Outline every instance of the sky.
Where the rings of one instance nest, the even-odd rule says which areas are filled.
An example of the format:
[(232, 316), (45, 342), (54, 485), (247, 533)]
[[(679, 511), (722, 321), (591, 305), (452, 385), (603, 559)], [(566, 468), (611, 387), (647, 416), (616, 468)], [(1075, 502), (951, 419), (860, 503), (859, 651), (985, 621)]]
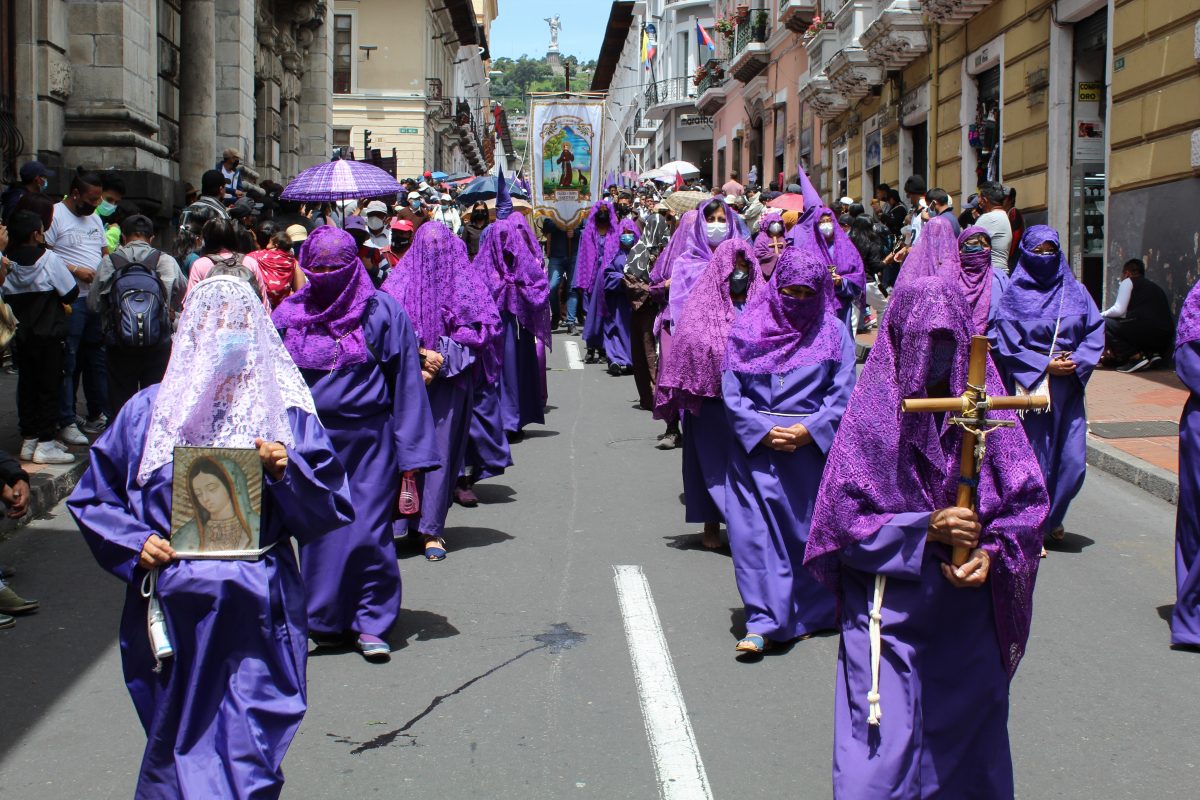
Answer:
[(598, 58), (600, 49), (612, 3), (601, 0), (499, 0), (499, 13), (491, 28), (489, 50), (493, 59), (503, 57), (516, 58), (523, 54), (535, 57), (545, 56), (549, 41), (549, 25), (542, 20), (557, 14), (560, 18), (559, 50), (564, 55), (575, 55), (581, 62)]

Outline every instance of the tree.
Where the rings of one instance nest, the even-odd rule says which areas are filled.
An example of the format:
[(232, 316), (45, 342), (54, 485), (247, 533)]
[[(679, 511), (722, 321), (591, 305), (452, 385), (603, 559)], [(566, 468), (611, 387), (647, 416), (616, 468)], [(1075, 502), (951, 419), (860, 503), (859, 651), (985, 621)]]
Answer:
[(552, 72), (549, 66), (542, 60), (536, 60), (523, 56), (506, 72), (506, 77), (509, 83), (517, 89), (524, 96), (528, 91), (529, 86), (534, 82), (551, 76)]

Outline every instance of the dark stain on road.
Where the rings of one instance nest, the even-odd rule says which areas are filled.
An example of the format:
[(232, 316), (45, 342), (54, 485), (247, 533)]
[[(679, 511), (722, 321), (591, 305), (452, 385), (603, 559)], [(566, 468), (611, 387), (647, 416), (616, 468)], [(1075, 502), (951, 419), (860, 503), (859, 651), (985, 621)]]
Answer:
[(450, 692), (437, 696), (419, 713), (399, 727), (361, 743), (330, 733), (325, 734), (340, 744), (356, 745), (350, 752), (355, 755), (389, 746), (400, 740), (405, 740), (403, 746), (417, 746), (417, 736), (409, 732), (417, 723), (428, 716), (445, 701), (458, 695), (473, 685), (532, 653), (547, 649), (552, 655), (574, 648), (586, 640), (587, 634), (575, 631), (566, 623), (556, 623), (548, 630), (532, 637), (538, 644), (523, 651), (465, 682)]

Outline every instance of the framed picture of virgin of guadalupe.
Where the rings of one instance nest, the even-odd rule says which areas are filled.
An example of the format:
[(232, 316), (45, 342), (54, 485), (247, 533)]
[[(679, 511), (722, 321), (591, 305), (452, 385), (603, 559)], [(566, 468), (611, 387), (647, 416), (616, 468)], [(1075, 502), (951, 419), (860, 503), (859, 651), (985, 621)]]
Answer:
[(260, 526), (263, 474), (258, 451), (252, 448), (212, 448), (176, 447), (173, 456), (172, 513), (170, 544), (180, 559), (256, 559), (266, 550), (260, 546)]

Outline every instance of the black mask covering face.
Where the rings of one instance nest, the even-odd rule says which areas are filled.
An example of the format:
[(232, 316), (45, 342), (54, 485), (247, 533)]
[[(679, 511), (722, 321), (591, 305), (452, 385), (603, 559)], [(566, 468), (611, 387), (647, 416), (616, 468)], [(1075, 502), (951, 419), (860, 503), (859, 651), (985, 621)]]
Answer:
[(745, 295), (748, 290), (750, 279), (750, 273), (745, 267), (737, 266), (729, 278), (731, 296), (740, 296)]
[(610, 213), (605, 209), (597, 212), (595, 219), (597, 225), (603, 226), (607, 226), (611, 223)]
[(486, 222), (488, 218), (488, 212), (485, 210), (477, 210), (472, 212), (471, 217), (471, 221), (477, 225)]

